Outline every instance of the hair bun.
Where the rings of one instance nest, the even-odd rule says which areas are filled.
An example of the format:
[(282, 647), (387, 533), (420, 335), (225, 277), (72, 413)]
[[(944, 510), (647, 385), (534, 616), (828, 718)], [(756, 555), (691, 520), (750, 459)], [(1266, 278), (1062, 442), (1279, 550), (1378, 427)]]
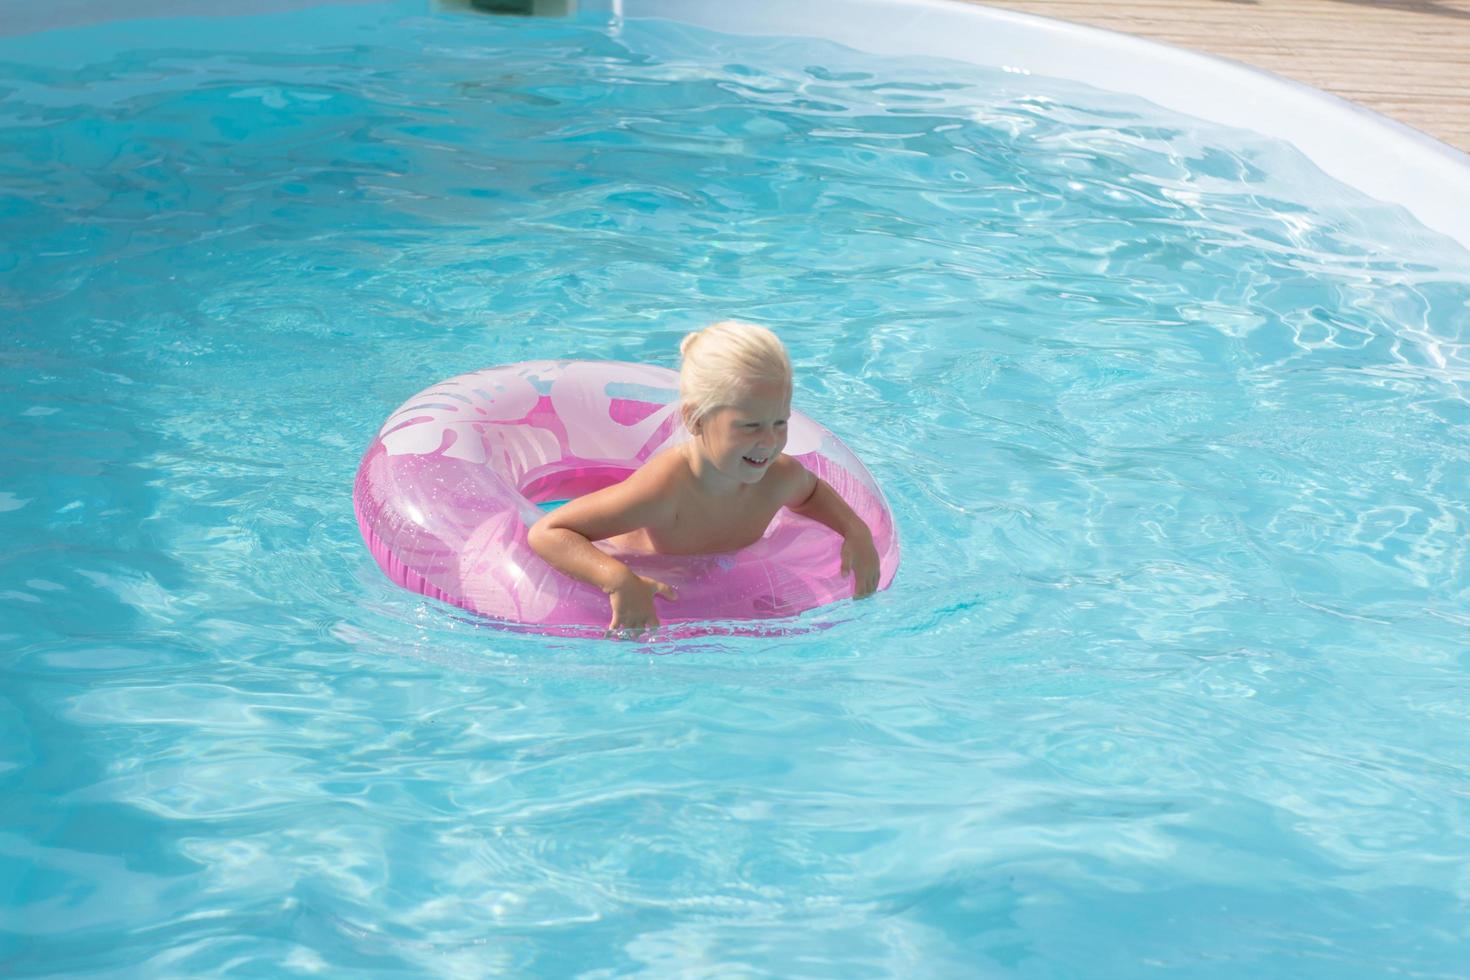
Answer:
[(701, 331), (694, 331), (685, 335), (680, 344), (680, 353), (681, 357), (687, 357), (691, 348), (699, 338)]

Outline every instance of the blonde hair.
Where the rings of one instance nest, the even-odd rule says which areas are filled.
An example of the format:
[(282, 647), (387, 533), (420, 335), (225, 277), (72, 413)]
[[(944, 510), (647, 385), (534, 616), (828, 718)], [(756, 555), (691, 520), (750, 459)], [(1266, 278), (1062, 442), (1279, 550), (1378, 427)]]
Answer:
[(752, 389), (767, 385), (783, 387), (789, 399), (792, 388), (792, 372), (788, 352), (774, 332), (760, 326), (736, 321), (722, 321), (685, 336), (681, 343), (680, 400), (686, 425), (691, 429), (712, 411), (730, 404)]

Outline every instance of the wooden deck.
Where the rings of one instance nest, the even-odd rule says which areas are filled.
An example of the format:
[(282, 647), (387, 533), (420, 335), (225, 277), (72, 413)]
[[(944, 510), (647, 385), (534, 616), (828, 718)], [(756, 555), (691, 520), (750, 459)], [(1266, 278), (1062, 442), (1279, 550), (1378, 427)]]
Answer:
[(987, 5), (1105, 28), (1239, 61), (1320, 88), (1408, 124), (1466, 152), (1470, 152), (1470, 0), (1121, 0), (1109, 2), (1078, 0), (982, 0)]

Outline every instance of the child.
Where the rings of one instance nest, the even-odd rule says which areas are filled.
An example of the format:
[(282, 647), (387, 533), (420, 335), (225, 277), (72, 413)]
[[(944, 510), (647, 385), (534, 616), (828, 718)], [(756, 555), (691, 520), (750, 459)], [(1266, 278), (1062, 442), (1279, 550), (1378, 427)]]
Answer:
[(771, 330), (727, 320), (686, 336), (681, 345), (680, 410), (693, 439), (654, 456), (622, 482), (574, 500), (541, 518), (529, 531), (529, 545), (554, 568), (603, 590), (611, 599), (611, 630), (645, 630), (660, 625), (654, 606), (655, 594), (672, 601), (677, 595), (669, 585), (637, 574), (590, 543), (605, 539), (621, 549), (669, 554), (696, 554), (734, 551), (758, 541), (783, 505), (842, 534), (841, 571), (854, 575), (854, 597), (862, 598), (876, 590), (881, 565), (869, 528), (828, 484), (814, 476), (794, 458), (784, 455), (792, 389), (792, 372), (786, 349)]

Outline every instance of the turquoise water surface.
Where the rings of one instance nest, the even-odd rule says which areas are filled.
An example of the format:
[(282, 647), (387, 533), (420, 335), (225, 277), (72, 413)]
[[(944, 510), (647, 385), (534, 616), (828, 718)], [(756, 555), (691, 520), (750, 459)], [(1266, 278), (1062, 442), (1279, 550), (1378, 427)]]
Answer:
[[(1470, 356), (1470, 253), (1320, 174), (1290, 148), (1081, 86), (952, 63), (871, 56), (816, 41), (735, 38), (659, 21), (502, 19), (408, 1), (271, 14), (72, 26), (0, 41), (0, 975), (211, 976), (1349, 977), (1470, 975)], [(435, 380), (497, 363), (555, 356), (673, 363), (682, 332), (731, 315), (776, 327), (794, 355), (798, 407), (839, 433), (884, 485), (903, 536), (903, 567), (889, 592), (805, 615), (786, 636), (643, 644), (551, 639), (507, 631), (390, 585), (359, 540), (349, 497), (358, 457), (391, 409)]]

